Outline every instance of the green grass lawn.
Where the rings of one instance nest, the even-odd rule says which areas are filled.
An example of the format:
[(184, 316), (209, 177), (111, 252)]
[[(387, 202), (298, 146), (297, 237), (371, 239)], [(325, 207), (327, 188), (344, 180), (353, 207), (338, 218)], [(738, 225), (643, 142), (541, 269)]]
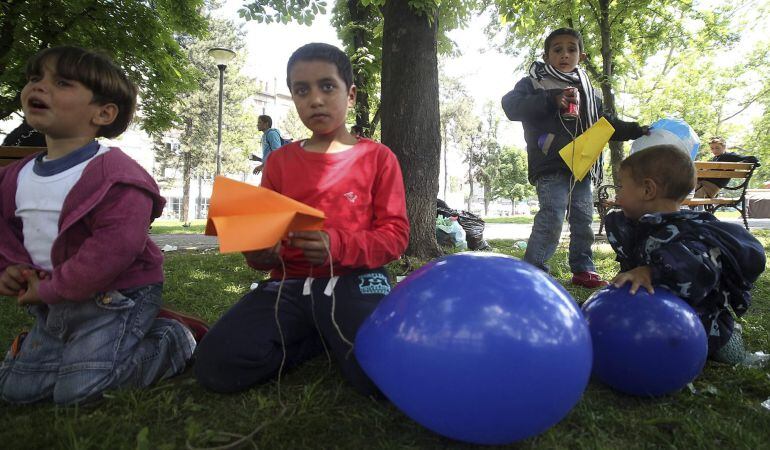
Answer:
[(185, 227), (183, 223), (178, 220), (155, 220), (152, 224), (150, 231), (150, 234), (203, 234), (205, 229), (206, 221), (205, 219), (192, 220), (189, 226)]
[[(79, 407), (59, 407), (48, 404), (21, 407), (0, 404), (0, 447), (11, 449), (63, 448), (68, 449), (177, 449), (221, 446), (262, 426), (251, 443), (236, 448), (410, 448), (471, 448), (427, 431), (390, 404), (361, 397), (345, 384), (337, 369), (322, 356), (285, 375), (280, 385), (281, 398), (288, 408), (282, 413), (276, 383), (269, 383), (239, 394), (221, 395), (204, 391), (188, 373), (145, 390), (126, 390), (110, 393), (103, 401)], [(735, 368), (710, 362), (695, 383), (698, 395), (686, 390), (674, 395), (656, 399), (637, 398), (619, 394), (594, 381), (568, 416), (545, 433), (522, 442), (511, 448), (730, 448), (769, 448), (770, 412), (759, 405), (770, 396), (770, 375), (767, 370)], [(176, 252), (167, 255), (165, 297), (167, 304), (214, 321), (247, 290), (250, 283), (261, 276), (245, 267), (240, 256), (210, 253)], [(755, 304), (744, 320), (744, 333), (750, 349), (770, 352), (770, 273), (765, 272), (754, 289)], [(0, 346), (7, 347), (15, 334), (32, 324), (13, 299), (1, 298), (0, 303)], [(552, 262), (555, 276), (581, 304), (592, 291), (570, 286), (566, 251), (562, 246)], [(611, 249), (605, 244), (596, 247), (597, 269), (607, 278), (618, 271)], [(522, 251), (514, 247), (513, 241), (491, 241), (496, 251), (522, 257)], [(407, 263), (392, 263), (392, 275), (404, 275)], [(770, 232), (757, 232), (767, 249), (770, 244)]]

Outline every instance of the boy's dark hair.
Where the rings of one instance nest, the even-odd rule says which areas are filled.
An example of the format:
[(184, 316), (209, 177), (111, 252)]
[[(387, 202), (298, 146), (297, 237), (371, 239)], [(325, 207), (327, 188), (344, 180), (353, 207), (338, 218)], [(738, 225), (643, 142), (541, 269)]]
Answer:
[(268, 124), (268, 128), (272, 128), (272, 119), (270, 116), (266, 115), (261, 115), (257, 117), (259, 121), (265, 122)]
[(322, 43), (311, 43), (298, 48), (290, 57), (287, 64), (287, 85), (291, 91), (290, 71), (295, 64), (300, 61), (322, 61), (334, 64), (337, 68), (340, 76), (345, 83), (347, 90), (353, 85), (353, 74), (350, 60), (346, 54), (341, 50), (333, 45)]
[(695, 167), (689, 155), (672, 145), (655, 145), (632, 154), (621, 162), (620, 170), (628, 170), (635, 182), (640, 183), (646, 178), (652, 179), (660, 187), (663, 198), (679, 201), (683, 201), (696, 185)]
[(555, 37), (562, 35), (568, 35), (577, 38), (579, 46), (579, 51), (582, 52), (584, 51), (584, 44), (582, 36), (580, 32), (574, 29), (564, 27), (566, 28), (560, 28), (553, 31), (547, 36), (545, 40), (544, 45), (545, 54), (547, 55), (550, 49), (551, 43)]
[(134, 115), (136, 108), (137, 88), (127, 77), (124, 71), (120, 68), (106, 55), (74, 46), (59, 46), (40, 51), (28, 61), (25, 72), (27, 78), (41, 75), (44, 63), (50, 60), (54, 61), (56, 74), (63, 78), (77, 81), (81, 83), (93, 92), (92, 102), (101, 105), (112, 103), (118, 107), (118, 113), (115, 119), (111, 124), (101, 127), (98, 131), (98, 136), (113, 138), (118, 136), (125, 131)]

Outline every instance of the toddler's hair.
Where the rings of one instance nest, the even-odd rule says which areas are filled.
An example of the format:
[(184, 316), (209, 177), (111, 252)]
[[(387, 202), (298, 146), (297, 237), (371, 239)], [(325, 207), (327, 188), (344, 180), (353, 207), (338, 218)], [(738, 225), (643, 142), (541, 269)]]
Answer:
[(695, 168), (690, 156), (673, 145), (664, 144), (649, 147), (632, 154), (622, 161), (620, 166), (620, 170), (628, 170), (630, 174), (637, 183), (641, 183), (646, 178), (652, 179), (661, 189), (663, 198), (679, 201), (683, 201), (694, 188), (696, 183)]
[(584, 53), (584, 44), (582, 36), (580, 32), (574, 29), (564, 27), (566, 28), (560, 28), (553, 31), (547, 36), (545, 40), (544, 45), (545, 54), (547, 55), (550, 49), (551, 43), (556, 36), (564, 35), (568, 35), (577, 38), (579, 46), (579, 51)]
[(290, 73), (293, 66), (300, 61), (324, 61), (335, 65), (341, 78), (345, 83), (347, 90), (353, 85), (353, 74), (350, 60), (346, 54), (341, 50), (333, 45), (322, 43), (311, 43), (298, 48), (291, 56), (288, 61), (287, 68), (287, 85), (291, 91)]
[(111, 124), (100, 127), (97, 134), (110, 139), (118, 136), (127, 129), (136, 109), (137, 88), (127, 77), (124, 71), (119, 67), (106, 55), (93, 51), (74, 46), (59, 46), (40, 51), (28, 61), (25, 72), (27, 78), (42, 75), (43, 67), (50, 60), (53, 64), (56, 75), (63, 78), (80, 82), (94, 93), (92, 102), (101, 105), (113, 103), (118, 107), (118, 113), (115, 119)]

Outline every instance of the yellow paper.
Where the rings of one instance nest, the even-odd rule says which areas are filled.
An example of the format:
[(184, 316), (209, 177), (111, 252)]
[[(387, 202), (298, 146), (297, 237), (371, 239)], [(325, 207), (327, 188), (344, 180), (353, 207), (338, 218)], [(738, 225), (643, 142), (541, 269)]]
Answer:
[(558, 152), (572, 172), (577, 180), (582, 181), (585, 176), (593, 165), (598, 159), (601, 153), (615, 130), (603, 116), (588, 129), (579, 136), (564, 147)]
[(257, 250), (270, 248), (291, 231), (321, 230), (325, 216), (323, 212), (271, 190), (229, 179), (218, 175), (215, 179), (209, 207), (205, 235), (218, 235), (221, 253)]

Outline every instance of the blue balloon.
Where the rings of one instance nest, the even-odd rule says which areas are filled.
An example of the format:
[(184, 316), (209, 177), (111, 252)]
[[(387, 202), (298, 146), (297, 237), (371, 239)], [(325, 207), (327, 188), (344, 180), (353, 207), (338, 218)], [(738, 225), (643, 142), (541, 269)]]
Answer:
[(696, 378), (703, 369), (708, 353), (707, 338), (703, 325), (694, 311), (686, 302), (666, 289), (657, 286), (653, 295), (642, 288), (634, 295), (630, 294), (628, 285), (619, 288), (608, 287), (593, 294), (582, 307), (591, 332), (594, 352), (593, 374), (601, 381), (619, 391), (638, 396), (660, 396), (677, 391)]
[(650, 125), (650, 134), (642, 136), (634, 141), (631, 146), (631, 154), (652, 146), (666, 144), (673, 145), (690, 155), (691, 159), (696, 159), (700, 145), (700, 141), (697, 134), (688, 123), (681, 119), (673, 118), (662, 118)]
[(408, 416), (433, 431), (451, 438), (479, 444), (505, 444), (541, 433), (562, 419), (580, 399), (590, 377), (592, 354), (589, 331), (578, 307), (567, 291), (542, 271), (514, 258), (498, 254), (469, 252), (446, 256), (428, 263), (398, 284), (360, 328), (355, 343), (355, 354), (363, 369), (390, 400)]

